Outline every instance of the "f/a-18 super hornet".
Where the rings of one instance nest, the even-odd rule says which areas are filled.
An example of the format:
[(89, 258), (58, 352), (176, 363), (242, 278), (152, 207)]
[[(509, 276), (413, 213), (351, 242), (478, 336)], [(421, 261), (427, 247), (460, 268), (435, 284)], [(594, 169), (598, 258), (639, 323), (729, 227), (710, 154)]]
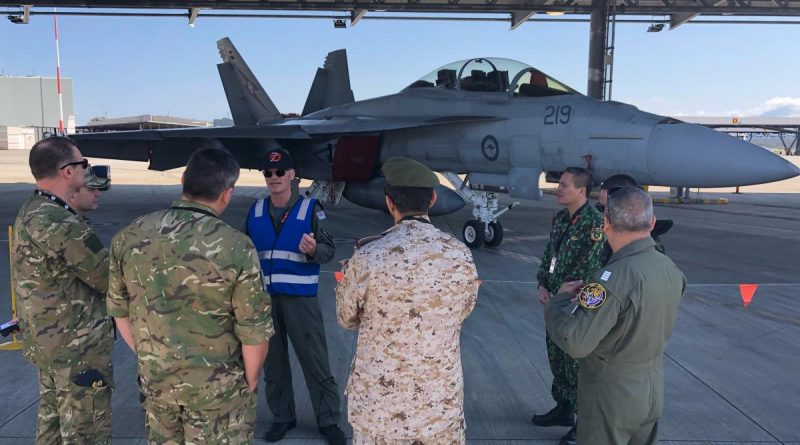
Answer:
[(316, 74), (300, 117), (284, 119), (228, 38), (217, 41), (223, 63), (217, 65), (235, 125), (227, 127), (110, 132), (74, 135), (86, 156), (150, 162), (150, 169), (163, 170), (184, 166), (193, 151), (202, 146), (221, 146), (232, 152), (243, 168), (262, 169), (267, 151), (279, 146), (292, 152), (298, 177), (314, 180), (310, 192), (325, 202), (336, 202), (343, 197), (364, 207), (384, 209), (384, 181), (379, 168), (389, 156), (411, 157), (442, 173), (454, 188), (439, 186), (433, 215), (451, 213), (470, 203), (474, 218), (465, 223), (462, 234), (469, 247), (500, 245), (504, 234), (498, 217), (515, 205), (499, 206), (497, 193), (507, 193), (513, 198), (540, 199), (539, 179), (542, 173), (555, 180), (568, 166), (588, 167), (598, 181), (614, 174), (628, 174), (643, 184), (688, 187), (723, 187), (771, 182), (799, 175), (800, 169), (761, 147), (709, 129), (667, 117), (644, 112), (629, 104), (593, 100), (534, 68), (510, 59), (478, 58), (451, 63), (431, 72), (396, 94), (354, 102), (345, 50), (332, 51)]

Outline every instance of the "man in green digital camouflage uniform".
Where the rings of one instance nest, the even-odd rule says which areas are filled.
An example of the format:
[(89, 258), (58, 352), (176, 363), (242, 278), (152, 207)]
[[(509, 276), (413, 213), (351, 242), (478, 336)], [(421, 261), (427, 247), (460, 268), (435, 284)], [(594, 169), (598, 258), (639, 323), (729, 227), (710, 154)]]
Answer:
[(108, 307), (124, 340), (137, 354), (142, 390), (146, 397), (145, 405), (149, 442), (155, 444), (252, 444), (256, 414), (256, 386), (272, 333), (271, 302), (265, 291), (256, 251), (248, 238), (218, 218), (228, 206), (240, 168), (226, 150), (207, 148), (195, 152), (188, 163), (182, 179), (184, 194), (167, 209), (142, 216), (116, 234), (111, 242)]
[(84, 172), (89, 166), (73, 141), (63, 137), (53, 137), (41, 140), (30, 150), (29, 164), (37, 185), (34, 195), (23, 204), (15, 220), (13, 242), (14, 282), (19, 301), (20, 327), (23, 339), (23, 354), (39, 371), (40, 401), (37, 422), (36, 445), (69, 444), (110, 444), (111, 421), (110, 402), (113, 379), (110, 355), (113, 345), (113, 327), (106, 311), (105, 294), (108, 283), (108, 252), (92, 229), (65, 200), (84, 185)]
[[(602, 217), (598, 211), (588, 203), (588, 197), (592, 187), (592, 176), (586, 169), (570, 167), (561, 176), (557, 190), (557, 202), (566, 207), (554, 215), (552, 229), (537, 276), (539, 302), (545, 305), (557, 291), (564, 281), (585, 280), (602, 265), (601, 256), (605, 239), (602, 229)], [(533, 416), (532, 422), (540, 426), (568, 426), (572, 427), (562, 439), (562, 444), (574, 443), (575, 438), (574, 415), (577, 403), (578, 369), (577, 363), (552, 341), (548, 334), (546, 340), (549, 363), (553, 376), (551, 394), (557, 406), (545, 414)]]
[(657, 443), (658, 426), (663, 404), (663, 353), (677, 317), (678, 306), (686, 286), (686, 278), (670, 259), (657, 251), (650, 235), (655, 223), (651, 197), (637, 187), (625, 187), (609, 196), (604, 231), (614, 253), (607, 264), (595, 272), (584, 287), (582, 281), (566, 282), (545, 309), (547, 331), (553, 341), (571, 356), (580, 360), (577, 443), (583, 445), (651, 445)]

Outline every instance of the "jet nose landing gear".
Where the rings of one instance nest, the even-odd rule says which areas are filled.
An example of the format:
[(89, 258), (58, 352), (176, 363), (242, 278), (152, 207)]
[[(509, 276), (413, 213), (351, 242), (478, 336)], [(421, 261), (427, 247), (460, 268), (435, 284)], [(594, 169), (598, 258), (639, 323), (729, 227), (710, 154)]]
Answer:
[(462, 239), (469, 248), (477, 248), (484, 244), (490, 247), (495, 247), (500, 245), (504, 237), (503, 226), (497, 218), (520, 203), (518, 201), (499, 209), (497, 193), (472, 190), (464, 185), (465, 181), (454, 173), (444, 172), (443, 176), (454, 186), (456, 192), (468, 203), (472, 204), (474, 219), (467, 220), (462, 229)]

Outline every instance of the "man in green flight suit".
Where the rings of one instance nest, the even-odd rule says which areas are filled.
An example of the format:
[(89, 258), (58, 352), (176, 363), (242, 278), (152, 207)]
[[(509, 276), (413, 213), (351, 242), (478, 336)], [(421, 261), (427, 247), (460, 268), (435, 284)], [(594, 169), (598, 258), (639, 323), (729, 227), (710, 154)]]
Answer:
[(106, 311), (105, 293), (108, 285), (108, 252), (93, 230), (68, 202), (70, 196), (84, 185), (88, 161), (84, 159), (74, 141), (65, 137), (51, 137), (40, 141), (32, 147), (28, 161), (37, 185), (34, 193), (22, 206), (15, 221), (13, 241), (14, 283), (19, 300), (19, 320), (23, 341), (23, 355), (38, 369), (40, 397), (35, 444), (39, 445), (110, 444), (111, 424), (111, 395), (113, 378), (110, 354), (114, 344), (112, 322)]
[(658, 421), (662, 413), (663, 397), (663, 371), (662, 356), (677, 317), (678, 306), (686, 286), (686, 278), (670, 259), (656, 250), (650, 233), (655, 223), (650, 195), (637, 187), (624, 187), (609, 196), (603, 229), (614, 253), (608, 263), (594, 274), (585, 287), (581, 280), (564, 283), (545, 309), (546, 327), (550, 338), (567, 353), (580, 361), (578, 400), (579, 424), (576, 443), (586, 445), (648, 445), (657, 443)]
[(265, 291), (257, 254), (249, 238), (218, 218), (230, 202), (240, 168), (229, 152), (214, 147), (197, 150), (190, 158), (182, 178), (183, 195), (167, 209), (140, 216), (114, 236), (110, 250), (108, 312), (115, 318), (121, 336), (137, 356), (142, 390), (146, 397), (145, 404), (148, 442), (153, 444), (238, 445), (252, 444), (256, 414), (256, 389), (262, 365), (268, 351), (268, 339), (273, 334), (270, 297)]
[[(587, 202), (592, 188), (592, 177), (590, 172), (582, 168), (570, 167), (561, 175), (557, 191), (557, 202), (566, 207), (554, 215), (553, 225), (537, 276), (539, 302), (545, 305), (565, 281), (585, 280), (602, 265), (601, 256), (605, 238), (602, 229), (602, 215)], [(570, 357), (552, 341), (548, 334), (546, 340), (549, 363), (553, 376), (551, 394), (557, 405), (547, 413), (533, 416), (532, 423), (541, 426), (568, 426), (572, 427), (562, 439), (561, 444), (573, 443), (575, 439), (574, 416), (577, 402), (578, 368), (577, 362)]]

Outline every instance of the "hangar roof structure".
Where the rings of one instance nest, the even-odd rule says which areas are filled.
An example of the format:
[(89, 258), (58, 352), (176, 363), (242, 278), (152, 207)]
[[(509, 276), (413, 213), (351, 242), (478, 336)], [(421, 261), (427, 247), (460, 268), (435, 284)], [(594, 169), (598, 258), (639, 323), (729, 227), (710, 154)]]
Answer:
[[(597, 7), (598, 0), (206, 0), (172, 1), (78, 0), (44, 1), (28, 0), (24, 2), (0, 0), (0, 6), (17, 7), (29, 14), (31, 7), (131, 9), (150, 10), (137, 15), (177, 15), (166, 13), (158, 13), (152, 10), (180, 10), (192, 23), (200, 16), (216, 16), (207, 10), (246, 11), (345, 12), (350, 14), (351, 26), (355, 24), (369, 13), (446, 13), (455, 14), (474, 13), (478, 14), (497, 13), (509, 14), (512, 30), (538, 13), (590, 15)], [(610, 12), (616, 15), (639, 16), (668, 16), (671, 30), (699, 16), (782, 17), (800, 17), (800, 0), (613, 0), (608, 2)], [(122, 13), (108, 13), (83, 10), (74, 14), (97, 15), (125, 15)]]

